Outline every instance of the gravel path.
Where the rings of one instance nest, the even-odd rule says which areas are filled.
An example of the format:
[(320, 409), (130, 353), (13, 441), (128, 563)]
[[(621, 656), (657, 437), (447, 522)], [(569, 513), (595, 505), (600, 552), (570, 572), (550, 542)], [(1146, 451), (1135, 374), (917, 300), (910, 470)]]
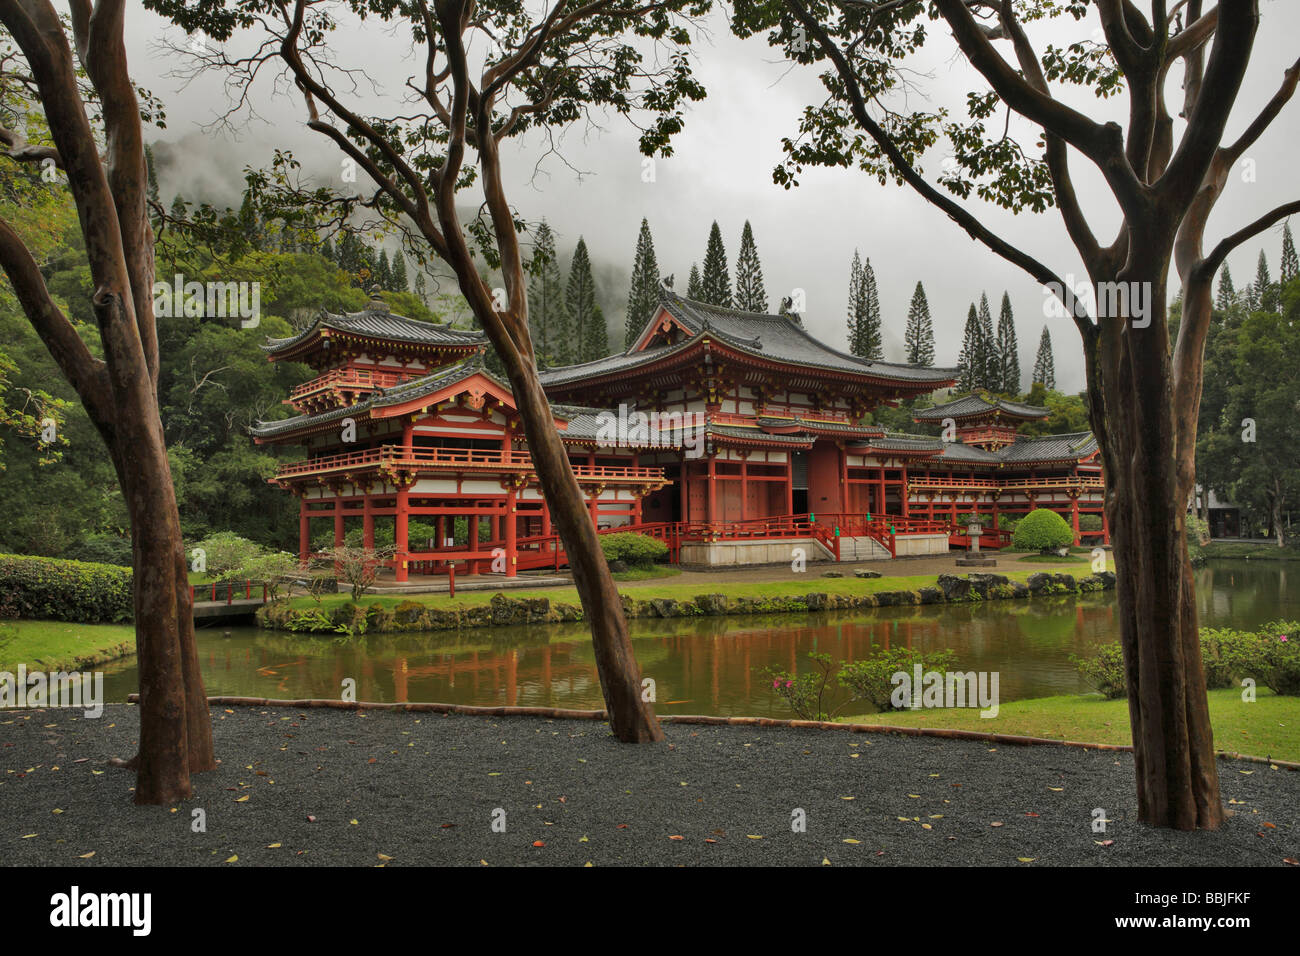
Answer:
[[(63, 711), (4, 712), (0, 726), (0, 858), (8, 865), (370, 865), (437, 864), (464, 865), (823, 865), (1277, 865), (1300, 856), (1300, 773), (1237, 762), (1220, 762), (1223, 798), (1235, 812), (1221, 832), (1175, 833), (1135, 824), (1132, 757), (1118, 753), (804, 730), (666, 725), (667, 745), (619, 746), (598, 722), (265, 708), (213, 709), (219, 769), (196, 777), (196, 797), (178, 808), (136, 807), (130, 802), (133, 774), (105, 766), (108, 756), (132, 754), (138, 722), (134, 707), (110, 704), (98, 721)], [(1105, 808), (1106, 833), (1092, 831), (1093, 808)], [(194, 809), (206, 811), (206, 832), (192, 832)], [(793, 832), (801, 810), (807, 832)], [(491, 825), (504, 811), (505, 833)]]

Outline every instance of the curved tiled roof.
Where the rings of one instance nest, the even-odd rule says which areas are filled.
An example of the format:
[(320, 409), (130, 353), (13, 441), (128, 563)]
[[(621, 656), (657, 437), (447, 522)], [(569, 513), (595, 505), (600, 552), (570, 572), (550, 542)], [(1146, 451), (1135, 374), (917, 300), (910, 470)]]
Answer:
[(371, 409), (395, 405), (426, 395), (476, 374), (481, 374), (509, 392), (510, 386), (485, 368), (480, 357), (476, 355), (431, 373), (373, 393), (357, 403), (313, 414), (304, 414), (269, 422), (260, 421), (249, 429), (253, 436), (263, 438), (292, 433), (303, 428), (367, 414)]
[(934, 368), (864, 359), (830, 348), (808, 333), (797, 320), (788, 315), (752, 313), (710, 305), (685, 298), (660, 287), (660, 305), (682, 324), (691, 336), (678, 344), (639, 351), (629, 351), (592, 362), (547, 370), (541, 374), (542, 385), (550, 387), (591, 377), (631, 370), (683, 350), (706, 336), (711, 336), (742, 353), (791, 364), (850, 373), (904, 384), (941, 386), (953, 382), (958, 374), (956, 369)]
[(1029, 405), (1000, 398), (990, 401), (981, 395), (973, 394), (947, 403), (915, 411), (913, 415), (914, 420), (924, 422), (937, 422), (947, 418), (959, 419), (996, 414), (1002, 417), (1017, 418), (1026, 420), (1043, 419), (1048, 418), (1049, 412), (1047, 408)]
[(323, 328), (391, 341), (439, 346), (465, 346), (484, 345), (487, 340), (484, 332), (454, 328), (450, 322), (442, 324), (431, 323), (395, 314), (380, 308), (371, 307), (359, 312), (338, 314), (322, 311), (312, 324), (295, 335), (281, 339), (271, 339), (261, 347), (269, 353), (283, 352), (306, 341)]
[(1004, 462), (1011, 463), (1038, 461), (1076, 460), (1089, 457), (1097, 452), (1098, 446), (1092, 433), (1086, 431), (1021, 439), (1001, 450), (1000, 455)]

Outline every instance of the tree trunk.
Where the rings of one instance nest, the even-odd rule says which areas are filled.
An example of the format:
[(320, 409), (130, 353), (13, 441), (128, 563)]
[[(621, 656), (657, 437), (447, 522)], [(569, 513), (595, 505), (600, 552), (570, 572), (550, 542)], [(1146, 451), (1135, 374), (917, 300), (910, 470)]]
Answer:
[(1174, 409), (1172, 368), (1163, 321), (1165, 270), (1158, 261), (1141, 271), (1117, 276), (1119, 282), (1148, 282), (1153, 292), (1149, 306), (1150, 327), (1133, 327), (1133, 316), (1103, 317), (1096, 367), (1090, 370), (1090, 417), (1101, 447), (1107, 479), (1106, 506), (1117, 568), (1117, 596), (1138, 787), (1139, 818), (1146, 823), (1180, 829), (1218, 829), (1223, 818), (1199, 640), (1193, 578), (1187, 547), (1186, 512), (1194, 476), (1194, 447), (1177, 447), (1176, 415), (1190, 413)]
[(530, 453), (555, 526), (562, 539), (592, 637), (596, 663), (612, 732), (621, 742), (630, 743), (662, 741), (663, 734), (652, 704), (643, 698), (640, 672), (630, 641), (622, 603), (559, 434), (553, 426), (553, 417), (529, 355), (504, 360), (517, 407), (522, 415)]

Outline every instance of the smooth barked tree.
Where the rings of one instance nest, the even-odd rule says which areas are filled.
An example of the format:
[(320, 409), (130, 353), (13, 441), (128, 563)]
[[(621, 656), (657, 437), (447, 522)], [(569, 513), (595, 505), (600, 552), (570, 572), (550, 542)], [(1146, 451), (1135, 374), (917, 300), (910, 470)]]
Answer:
[[(150, 0), (144, 3), (189, 32), (202, 31), (220, 44), (178, 44), (199, 70), (219, 70), (240, 93), (236, 113), (263, 71), (288, 74), (309, 129), (328, 139), (375, 187), (360, 203), (404, 235), (408, 251), (441, 259), (454, 270), (460, 290), (503, 364), (523, 425), (535, 470), (569, 561), (591, 633), (611, 730), (621, 742), (660, 741), (663, 733), (643, 689), (620, 599), (542, 388), (528, 325), (527, 271), (518, 234), (523, 224), (509, 200), (503, 175), (503, 151), (520, 135), (536, 129), (548, 137), (605, 111), (644, 119), (638, 144), (645, 155), (671, 155), (670, 138), (682, 128), (685, 103), (705, 95), (691, 73), (689, 28), (710, 2), (607, 0), (580, 3), (558, 0), (543, 9), (506, 0), (291, 0), (232, 0), (226, 3)], [(372, 51), (362, 51), (355, 65), (341, 62), (346, 44), (332, 42), (345, 19), (350, 29), (393, 31), (410, 40), (420, 70), (403, 87), (408, 100), (381, 117), (366, 112), (382, 99), (358, 92), (351, 78), (364, 73)], [(324, 210), (344, 221), (359, 203), (331, 187), (297, 188), (292, 157), (281, 152), (280, 165), (252, 184), (261, 204), (287, 216), (298, 210)], [(475, 252), (503, 278), (502, 296), (482, 276)], [(464, 200), (473, 192), (482, 211), (477, 219), (462, 219)], [(233, 48), (247, 40), (246, 55)]]
[[(804, 111), (799, 134), (786, 140), (786, 162), (775, 171), (778, 183), (793, 186), (802, 166), (854, 166), (881, 180), (905, 183), (980, 243), (1027, 273), (1060, 301), (1082, 339), (1090, 417), (1106, 476), (1106, 506), (1118, 575), (1117, 598), (1135, 756), (1140, 819), (1179, 829), (1217, 828), (1223, 821), (1186, 538), (1186, 515), (1195, 476), (1196, 425), (1213, 277), (1229, 251), (1300, 209), (1300, 200), (1285, 201), (1205, 250), (1206, 220), (1227, 189), (1232, 168), (1271, 125), (1294, 92), (1300, 60), (1286, 70), (1271, 100), (1236, 106), (1261, 19), (1256, 0), (1138, 4), (1132, 0), (1055, 3), (1024, 0), (740, 0), (734, 25), (743, 36), (762, 31), (793, 60), (821, 67), (827, 98)], [(1067, 235), (1087, 268), (1093, 307), (1044, 263), (994, 231), (965, 201), (972, 196), (1015, 211), (1058, 208)], [(889, 110), (902, 102), (905, 59), (925, 44), (951, 42), (984, 85), (968, 94), (964, 121), (939, 110)], [(1121, 223), (1110, 241), (1099, 240), (1071, 176), (1071, 160), (1084, 160), (1098, 173)], [(1125, 123), (1094, 118), (1077, 107), (1068, 87), (1082, 85), (1104, 98), (1127, 94)], [(1036, 22), (1072, 16), (1078, 40), (1063, 47), (1030, 39)], [(1165, 310), (1172, 268), (1181, 284), (1183, 317), (1172, 343)], [(923, 176), (923, 154), (945, 139), (951, 161), (934, 184)], [(1245, 120), (1235, 140), (1224, 136), (1230, 118)], [(1021, 144), (1025, 134), (1042, 140), (1040, 153)]]
[(133, 598), (140, 699), (139, 750), (124, 763), (137, 769), (136, 804), (172, 803), (192, 796), (191, 774), (215, 767), (209, 711), (197, 657), (185, 551), (158, 403), (159, 354), (154, 311), (154, 237), (148, 216), (148, 184), (141, 117), (155, 115), (156, 102), (140, 100), (129, 74), (124, 42), (125, 0), (72, 0), (67, 24), (47, 0), (6, 0), (0, 4), (0, 22), (8, 36), (2, 81), (7, 95), (24, 98), (48, 125), (50, 142), (28, 142), (23, 130), (4, 128), (0, 134), (6, 161), (34, 165), (59, 188), (66, 188), (77, 211), (89, 269), (98, 343), (94, 350), (48, 289), (40, 268), (21, 234), (0, 220), (0, 263), (29, 321), (76, 392), (109, 451), (130, 517), (133, 560)]

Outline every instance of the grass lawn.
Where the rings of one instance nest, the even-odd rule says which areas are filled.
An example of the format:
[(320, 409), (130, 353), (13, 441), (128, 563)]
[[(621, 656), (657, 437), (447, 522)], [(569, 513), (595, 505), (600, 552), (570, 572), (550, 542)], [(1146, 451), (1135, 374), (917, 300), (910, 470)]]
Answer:
[[(888, 576), (874, 579), (842, 578), (826, 578), (804, 575), (783, 581), (719, 582), (709, 585), (695, 583), (640, 586), (628, 593), (641, 601), (664, 598), (689, 600), (702, 593), (722, 593), (734, 598), (758, 598), (797, 597), (812, 593), (851, 595), (914, 590), (936, 584), (936, 574), (910, 576)], [(444, 594), (364, 595), (360, 603), (365, 606), (376, 604), (387, 607), (394, 607), (406, 601), (413, 601), (440, 610), (481, 606), (489, 603), (495, 593), (507, 593), (513, 599), (546, 597), (554, 604), (580, 605), (580, 601), (575, 587), (539, 589), (513, 589), (508, 592), (482, 591), (463, 591), (453, 599)], [(326, 610), (351, 601), (350, 593), (326, 594), (320, 600), (321, 609)], [(1075, 562), (1061, 570), (1078, 578), (1090, 576), (1091, 564)], [(298, 596), (291, 600), (295, 608), (311, 608), (315, 604), (310, 597)], [(1006, 577), (1024, 582), (1034, 571), (1006, 571)]]
[[(841, 722), (956, 729), (1108, 744), (1132, 744), (1127, 700), (1106, 700), (1097, 695), (1067, 695), (1002, 703), (996, 718), (981, 718), (977, 709), (920, 710), (840, 717)], [(1300, 697), (1280, 697), (1261, 687), (1256, 702), (1242, 702), (1240, 689), (1229, 688), (1209, 691), (1209, 704), (1216, 749), (1300, 763)]]
[(1300, 561), (1300, 549), (1290, 546), (1281, 549), (1272, 543), (1266, 544), (1251, 542), (1213, 541), (1202, 547), (1202, 553), (1207, 558), (1295, 561)]
[(135, 626), (128, 624), (84, 624), (42, 620), (0, 621), (0, 670), (15, 672), (19, 664), (26, 664), (28, 668), (50, 671), (69, 671), (122, 657), (135, 651)]
[(675, 566), (659, 565), (652, 565), (644, 568), (630, 568), (626, 571), (612, 573), (612, 577), (616, 582), (649, 580), (659, 578), (673, 577), (681, 574), (681, 569)]

